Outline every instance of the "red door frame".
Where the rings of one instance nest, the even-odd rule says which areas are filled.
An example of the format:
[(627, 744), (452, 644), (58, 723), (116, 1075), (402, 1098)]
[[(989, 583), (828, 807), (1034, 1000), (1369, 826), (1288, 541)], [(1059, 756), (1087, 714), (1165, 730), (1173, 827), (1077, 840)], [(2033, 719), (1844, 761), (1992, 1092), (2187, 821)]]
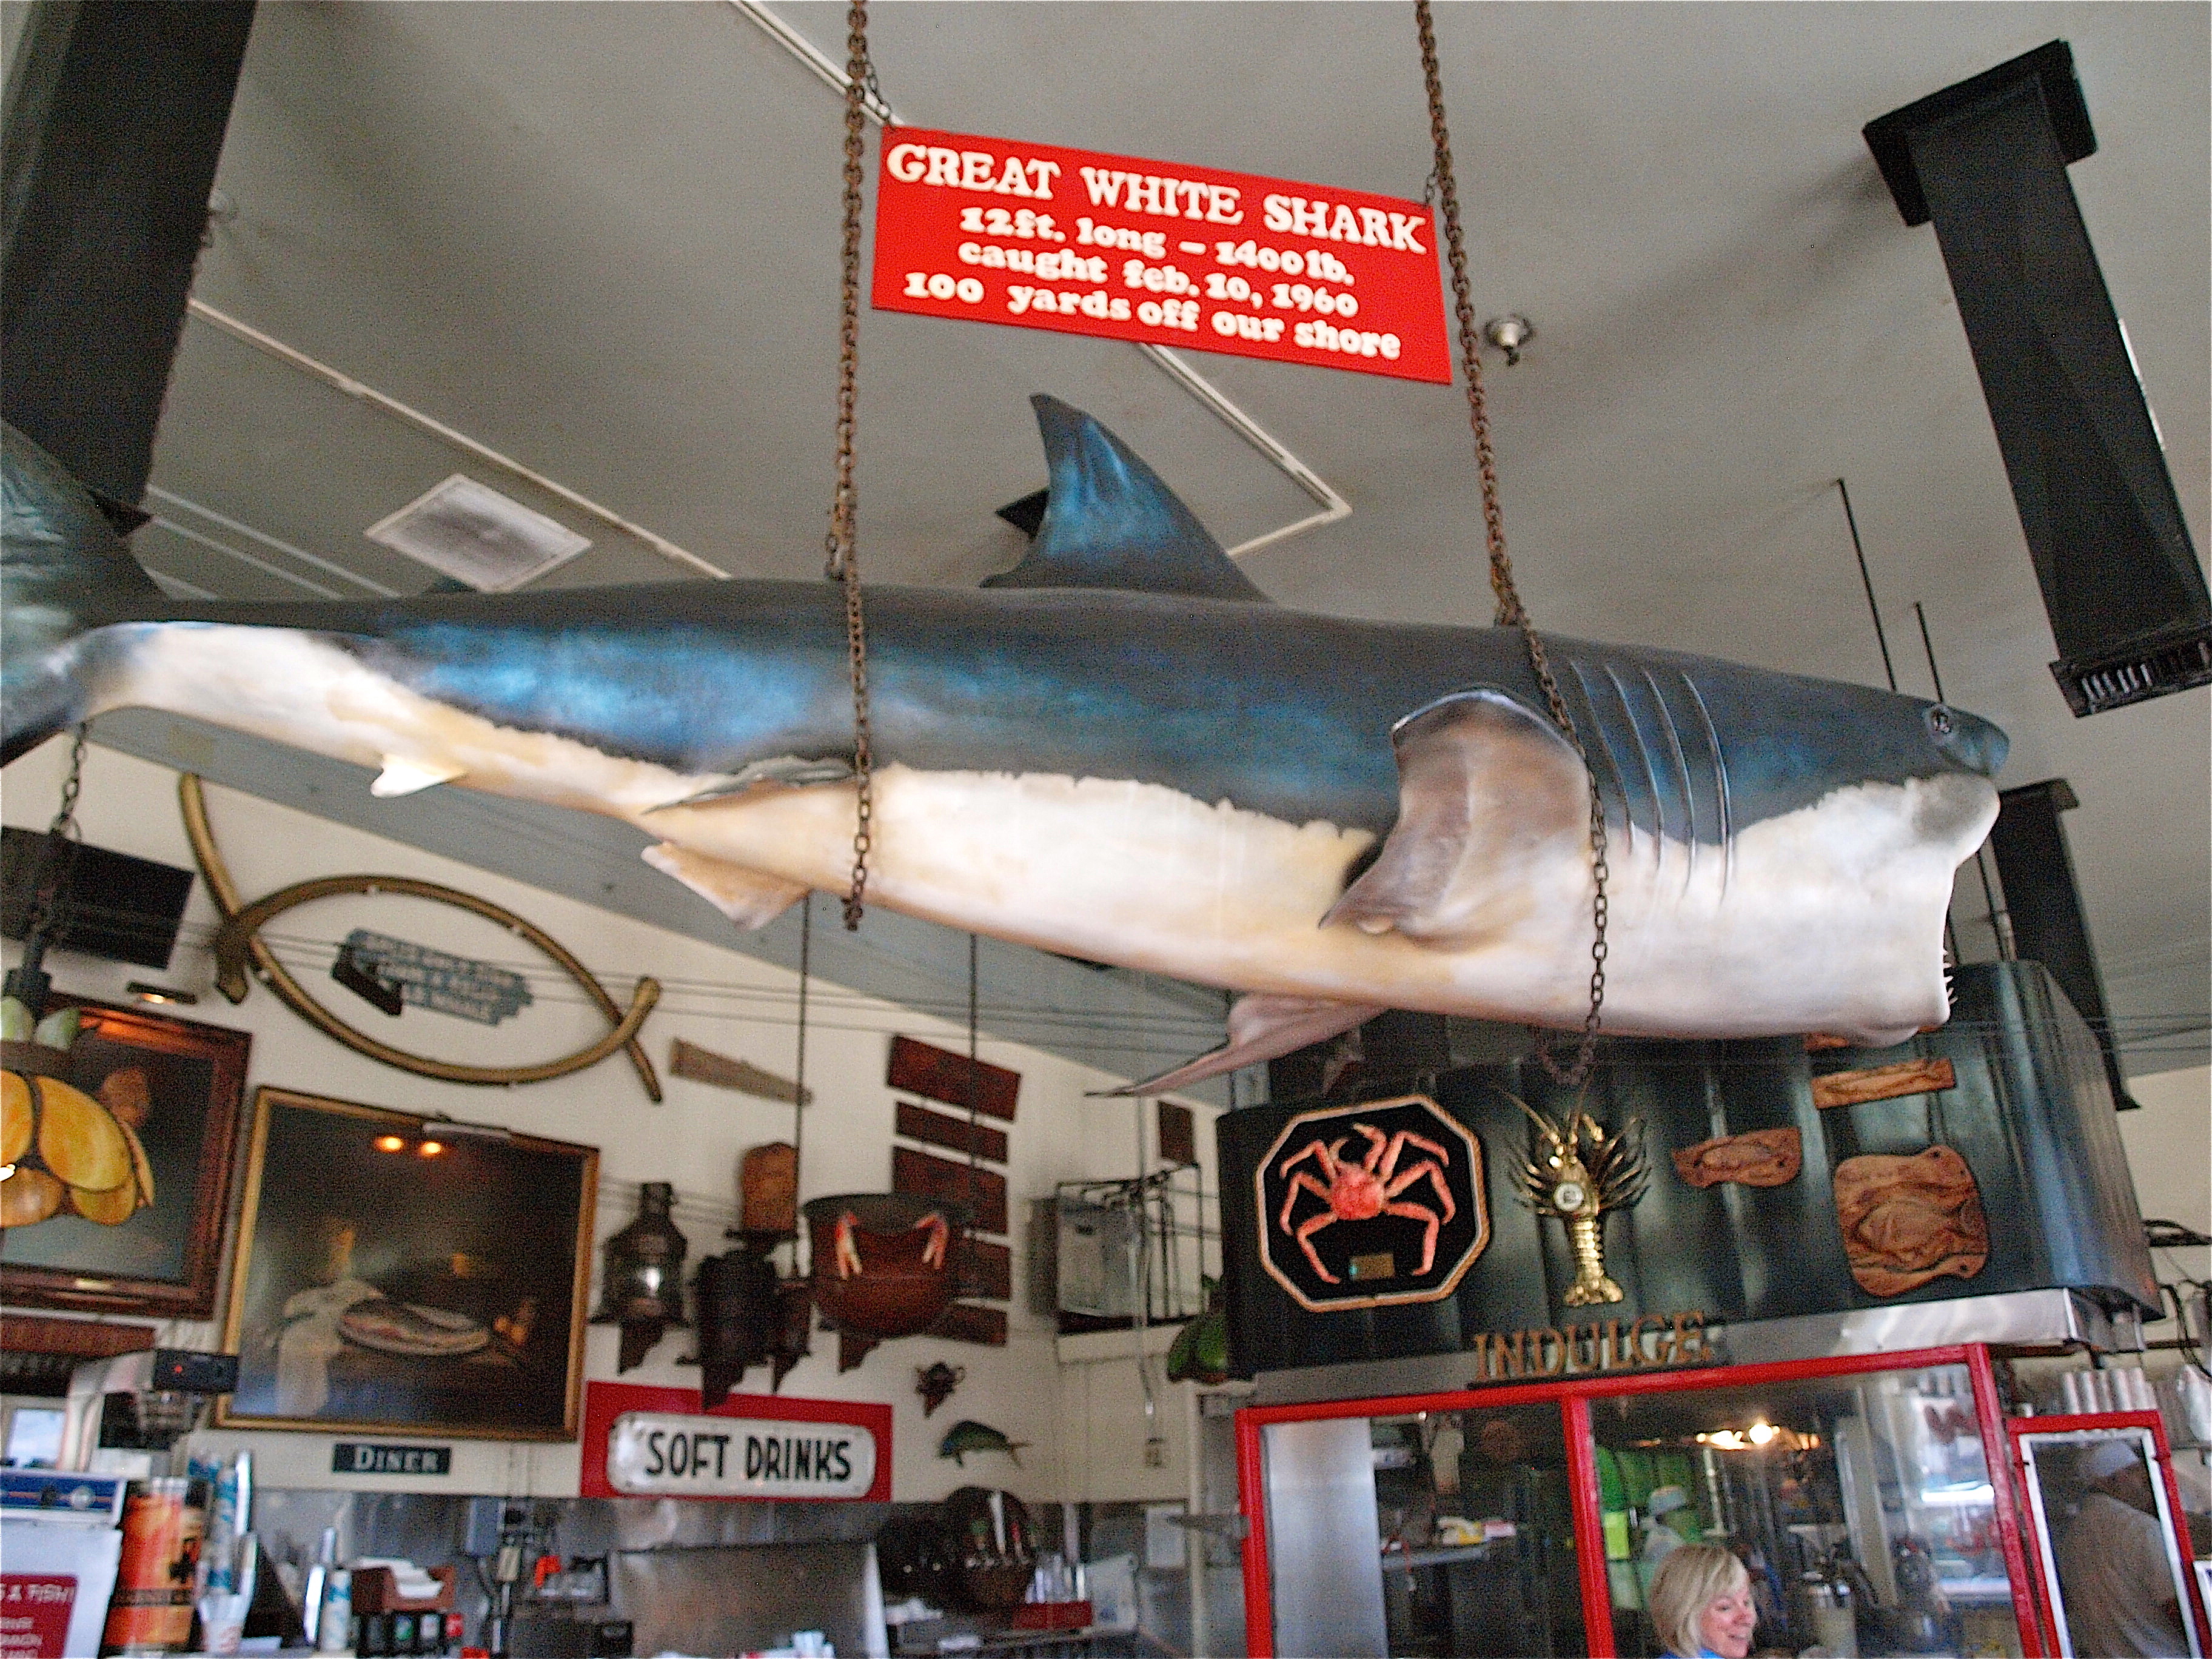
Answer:
[[(2132, 1411), (2073, 1414), (2057, 1414), (2007, 1419), (2008, 1463), (2025, 1497), (2026, 1472), (2019, 1442), (2024, 1436), (2103, 1429), (2149, 1430), (2159, 1455), (2170, 1516), (2179, 1531), (2177, 1540), (2185, 1569), (2183, 1576), (2185, 1602), (2203, 1652), (2212, 1656), (2212, 1610), (2204, 1606), (2193, 1568), (2194, 1552), (2188, 1537), (2170, 1445), (2160, 1414), (2154, 1411)], [(2044, 1593), (2044, 1567), (2032, 1531), (2022, 1529), (2035, 1585), (2035, 1600), (2051, 1653), (2059, 1653), (2055, 1614)]]
[(1250, 1659), (1274, 1659), (1271, 1573), (1268, 1562), (1262, 1432), (1271, 1424), (1545, 1403), (1560, 1407), (1566, 1438), (1576, 1532), (1576, 1548), (1588, 1650), (1593, 1659), (1611, 1659), (1615, 1653), (1589, 1410), (1595, 1399), (1769, 1384), (1955, 1364), (1968, 1367), (2002, 1547), (2025, 1659), (2046, 1659), (2048, 1650), (2039, 1613), (2041, 1580), (2029, 1570), (2006, 1425), (1986, 1345), (1963, 1344), (1895, 1352), (1653, 1372), (1611, 1374), (1541, 1382), (1488, 1385), (1462, 1390), (1245, 1408), (1236, 1414), (1240, 1505), (1248, 1528), (1243, 1551), (1247, 1650)]

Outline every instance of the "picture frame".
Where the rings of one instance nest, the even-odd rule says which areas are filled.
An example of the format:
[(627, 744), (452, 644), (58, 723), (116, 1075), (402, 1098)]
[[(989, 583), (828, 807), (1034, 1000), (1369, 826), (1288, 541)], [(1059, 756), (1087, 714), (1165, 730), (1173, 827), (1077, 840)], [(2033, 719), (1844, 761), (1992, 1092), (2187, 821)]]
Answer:
[(82, 1016), (79, 1033), (64, 1061), (29, 1044), (7, 1043), (0, 1066), (20, 1076), (39, 1066), (123, 1115), (144, 1155), (152, 1200), (109, 1224), (89, 1220), (69, 1206), (40, 1223), (8, 1227), (0, 1262), (0, 1300), (15, 1306), (196, 1318), (213, 1316), (224, 1258), (232, 1179), (251, 1042), (251, 1033), (85, 999), (61, 997), (47, 1011), (75, 1006)]
[(239, 1382), (217, 1411), (221, 1426), (518, 1440), (572, 1441), (578, 1430), (598, 1175), (598, 1148), (264, 1086), (255, 1090), (235, 1260), (223, 1327), (223, 1347), (239, 1355)]

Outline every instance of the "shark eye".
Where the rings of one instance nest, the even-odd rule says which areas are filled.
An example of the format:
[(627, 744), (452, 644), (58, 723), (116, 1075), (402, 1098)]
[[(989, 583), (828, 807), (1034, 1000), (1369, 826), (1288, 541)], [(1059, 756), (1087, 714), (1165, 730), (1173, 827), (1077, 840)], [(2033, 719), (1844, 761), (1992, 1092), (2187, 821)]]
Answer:
[(1941, 704), (1931, 707), (1928, 714), (1928, 721), (1931, 730), (1937, 738), (1948, 737), (1954, 730), (1954, 720), (1951, 711)]

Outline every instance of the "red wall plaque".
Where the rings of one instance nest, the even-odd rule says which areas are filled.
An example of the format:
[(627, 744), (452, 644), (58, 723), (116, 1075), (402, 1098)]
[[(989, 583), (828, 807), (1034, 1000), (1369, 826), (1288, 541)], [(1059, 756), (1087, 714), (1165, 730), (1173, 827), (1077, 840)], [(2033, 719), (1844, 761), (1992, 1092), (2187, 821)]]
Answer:
[(882, 135), (872, 302), (877, 308), (1224, 353), (1448, 384), (1451, 376), (1432, 215), (1422, 203), (1230, 172), (987, 137), (894, 127)]
[(69, 1651), (68, 1636), (78, 1583), (74, 1577), (48, 1574), (0, 1573), (0, 1655), (9, 1659), (59, 1659)]
[[(889, 1500), (891, 1494), (892, 1407), (883, 1403), (799, 1399), (733, 1394), (711, 1413), (701, 1413), (696, 1389), (594, 1382), (586, 1385), (581, 1442), (580, 1495), (590, 1498), (638, 1495), (618, 1486), (610, 1477), (608, 1442), (623, 1419), (685, 1419), (699, 1426), (681, 1455), (655, 1462), (655, 1474), (665, 1466), (676, 1476), (693, 1475), (678, 1496), (742, 1502), (757, 1495), (742, 1491), (748, 1448), (742, 1444), (716, 1444), (713, 1463), (696, 1455), (702, 1438), (714, 1440), (713, 1425), (720, 1419), (735, 1419), (750, 1425), (788, 1424), (792, 1435), (769, 1437), (764, 1428), (755, 1437), (819, 1441), (805, 1433), (808, 1425), (856, 1427), (873, 1437), (874, 1480), (865, 1492), (826, 1492), (819, 1498), (802, 1490), (779, 1489), (757, 1494), (788, 1501)], [(842, 1456), (832, 1472), (845, 1466)], [(770, 1468), (772, 1479), (784, 1472)]]

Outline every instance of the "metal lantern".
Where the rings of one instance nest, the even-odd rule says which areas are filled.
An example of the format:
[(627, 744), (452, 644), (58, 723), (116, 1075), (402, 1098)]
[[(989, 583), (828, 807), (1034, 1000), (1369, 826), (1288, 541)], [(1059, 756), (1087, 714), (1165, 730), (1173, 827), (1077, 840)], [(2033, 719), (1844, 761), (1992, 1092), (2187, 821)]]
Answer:
[(672, 1222), (673, 1187), (668, 1182), (645, 1182), (641, 1188), (637, 1218), (605, 1242), (602, 1299), (592, 1323), (620, 1325), (622, 1332), (617, 1372), (635, 1368), (670, 1326), (683, 1326), (683, 1280), (688, 1243)]
[(704, 1257), (698, 1267), (695, 1294), (702, 1410), (712, 1411), (727, 1398), (750, 1367), (771, 1361), (782, 1324), (776, 1267), (764, 1253), (741, 1248), (721, 1255)]

